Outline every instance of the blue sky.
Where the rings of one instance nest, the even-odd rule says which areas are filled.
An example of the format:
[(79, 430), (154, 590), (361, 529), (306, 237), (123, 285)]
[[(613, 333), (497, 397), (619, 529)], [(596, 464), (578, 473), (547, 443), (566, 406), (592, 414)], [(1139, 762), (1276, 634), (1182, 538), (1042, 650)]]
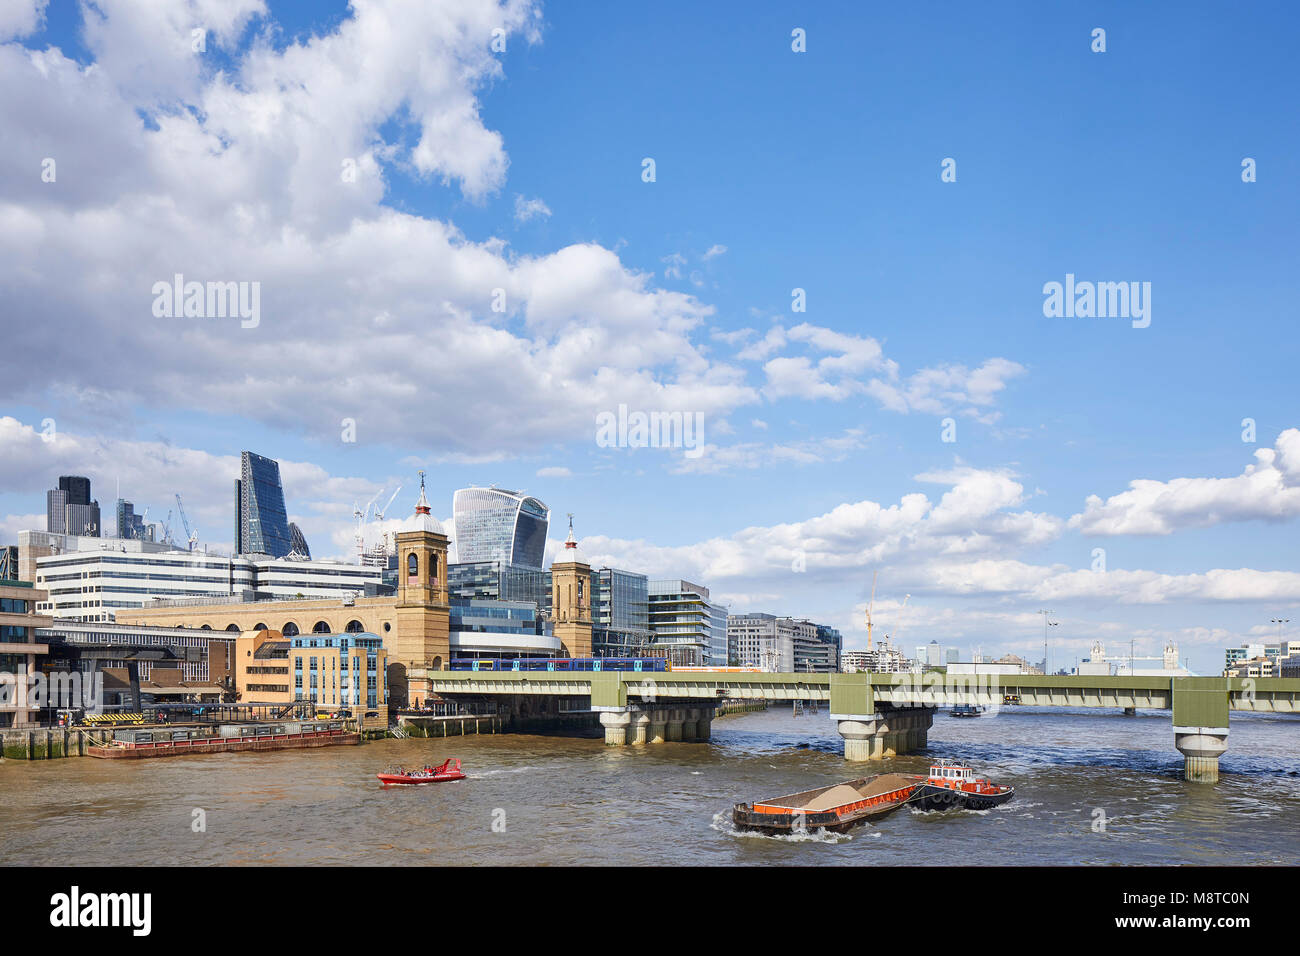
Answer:
[[(78, 3), (27, 1), (33, 16), (0, 23), (0, 75), (16, 93), (0, 114), (15, 147), (0, 161), (9, 311), (0, 507), (7, 538), (30, 525), (57, 473), (90, 473), (102, 505), (122, 493), (160, 517), (175, 490), (213, 546), (228, 545), (230, 465), (244, 447), (285, 461), (288, 500), (318, 555), (346, 553), (353, 502), (404, 484), (391, 515), (406, 511), (421, 466), (446, 517), (453, 489), (473, 481), (525, 488), (576, 520), (588, 554), (624, 567), (701, 581), (734, 607), (824, 619), (862, 644), (862, 605), (876, 569), (878, 620), (907, 646), (928, 641), (1039, 655), (1042, 607), (1062, 621), (1058, 664), (1085, 654), (1092, 637), (1152, 652), (1172, 638), (1199, 671), (1217, 670), (1224, 645), (1264, 636), (1300, 602), (1293, 541), (1300, 504), (1296, 393), (1297, 74), (1290, 42), (1300, 17), (1291, 4), (1253, 4), (1248, 15), (1213, 4), (932, 4), (923, 8), (846, 4), (449, 4), (360, 3), (99, 2), (86, 18)], [(150, 316), (150, 285), (181, 270), (188, 277), (261, 281), (265, 313), (258, 329)], [(597, 447), (592, 418), (623, 403), (634, 409), (701, 412), (708, 451), (694, 462), (671, 450)], [(1077, 279), (1151, 283), (1151, 324), (1043, 316), (1043, 283)], [(364, 155), (362, 183), (348, 191), (328, 171)], [(187, 49), (195, 23), (213, 34), (201, 57)], [(358, 442), (340, 442), (340, 419), (358, 420)], [(489, 50), (492, 25), (508, 30), (505, 53)], [(58, 160), (58, 182), (40, 181), (41, 159)], [(511, 304), (503, 316), (487, 305), (499, 285)], [(45, 417), (57, 421), (57, 441), (36, 438)], [(791, 312), (791, 289), (806, 290), (807, 312)], [(1257, 443), (1241, 441), (1243, 418), (1257, 421)], [(955, 159), (957, 182), (941, 182), (940, 162)], [(807, 52), (791, 51), (792, 29), (806, 30)], [(1244, 157), (1257, 161), (1258, 181), (1242, 182)], [(656, 160), (656, 182), (642, 182), (642, 158)], [(1095, 27), (1106, 29), (1106, 52), (1091, 50)], [(1138, 479), (1164, 483), (1123, 498)], [(939, 440), (951, 416), (958, 440)]]

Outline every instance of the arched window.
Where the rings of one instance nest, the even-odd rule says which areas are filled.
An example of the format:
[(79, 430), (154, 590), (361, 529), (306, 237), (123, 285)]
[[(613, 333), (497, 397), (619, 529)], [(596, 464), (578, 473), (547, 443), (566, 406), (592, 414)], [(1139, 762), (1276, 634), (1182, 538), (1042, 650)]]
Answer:
[(364, 629), (362, 623), (358, 620), (352, 619), (354, 620), (349, 621), (345, 628), (345, 633), (362, 633)]
[(312, 629), (312, 633), (325, 634), (330, 633), (332, 629), (328, 623), (322, 620), (317, 622), (316, 622)]
[(255, 631), (264, 631), (269, 630), (266, 624), (262, 623), (257, 623), (254, 628)]
[(407, 573), (409, 577), (418, 577), (418, 559), (415, 553), (409, 553), (407, 561)]
[(429, 568), (429, 579), (431, 584), (436, 584), (438, 579), (439, 560), (438, 555), (435, 553), (430, 555)]
[(281, 630), (283, 635), (287, 637), (298, 636), (300, 632), (298, 626), (293, 622), (288, 622), (283, 625)]
[(241, 630), (237, 624), (231, 623), (225, 630), (228, 632), (237, 632)]
[(211, 630), (212, 630), (211, 626), (206, 624), (202, 625), (201, 625), (200, 629)]

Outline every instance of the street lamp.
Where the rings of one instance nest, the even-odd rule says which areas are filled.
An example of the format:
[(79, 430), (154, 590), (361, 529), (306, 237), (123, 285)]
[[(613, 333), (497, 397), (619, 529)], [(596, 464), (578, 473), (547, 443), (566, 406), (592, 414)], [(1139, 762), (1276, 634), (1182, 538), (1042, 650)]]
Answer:
[(1290, 622), (1290, 619), (1271, 619), (1271, 623), (1278, 624), (1278, 637), (1279, 643), (1281, 643), (1282, 635), (1282, 625)]
[(1049, 622), (1048, 615), (1055, 613), (1050, 610), (1041, 610), (1037, 613), (1043, 614), (1044, 626), (1044, 660), (1043, 664), (1044, 676), (1047, 676), (1049, 672), (1048, 661), (1048, 630), (1049, 626), (1057, 626), (1059, 622)]

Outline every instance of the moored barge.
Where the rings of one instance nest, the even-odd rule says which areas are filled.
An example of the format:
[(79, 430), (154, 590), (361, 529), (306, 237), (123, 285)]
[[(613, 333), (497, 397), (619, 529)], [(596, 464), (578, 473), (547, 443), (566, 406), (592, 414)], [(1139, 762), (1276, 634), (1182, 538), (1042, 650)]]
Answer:
[(884, 774), (813, 789), (749, 804), (736, 804), (733, 808), (733, 822), (739, 829), (774, 834), (785, 834), (822, 829), (834, 832), (842, 832), (872, 819), (881, 818), (902, 807), (921, 785), (922, 778), (899, 774)]
[(115, 730), (113, 742), (87, 748), (88, 755), (108, 759), (137, 759), (180, 755), (312, 748), (360, 744), (361, 734), (347, 730), (341, 722), (292, 721), (272, 724), (230, 724), (208, 727), (179, 729), (168, 727), (146, 728), (133, 727)]

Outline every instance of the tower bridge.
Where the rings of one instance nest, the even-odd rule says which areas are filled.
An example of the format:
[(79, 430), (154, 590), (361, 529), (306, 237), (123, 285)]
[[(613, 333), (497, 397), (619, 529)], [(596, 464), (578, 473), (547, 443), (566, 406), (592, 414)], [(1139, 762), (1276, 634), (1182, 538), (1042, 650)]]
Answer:
[(1186, 780), (1211, 783), (1218, 779), (1218, 759), (1227, 749), (1230, 711), (1300, 715), (1300, 679), (1143, 676), (1058, 676), (986, 674), (832, 674), (701, 672), (500, 672), (430, 671), (430, 692), (449, 698), (484, 698), (506, 703), (551, 698), (590, 700), (590, 711), (599, 714), (608, 746), (680, 740), (709, 740), (714, 711), (722, 699), (825, 702), (843, 740), (847, 761), (874, 760), (924, 749), (935, 711), (943, 705), (1002, 706), (1004, 696), (1017, 695), (1025, 706), (1143, 709), (1170, 710), (1176, 748), (1184, 755)]

